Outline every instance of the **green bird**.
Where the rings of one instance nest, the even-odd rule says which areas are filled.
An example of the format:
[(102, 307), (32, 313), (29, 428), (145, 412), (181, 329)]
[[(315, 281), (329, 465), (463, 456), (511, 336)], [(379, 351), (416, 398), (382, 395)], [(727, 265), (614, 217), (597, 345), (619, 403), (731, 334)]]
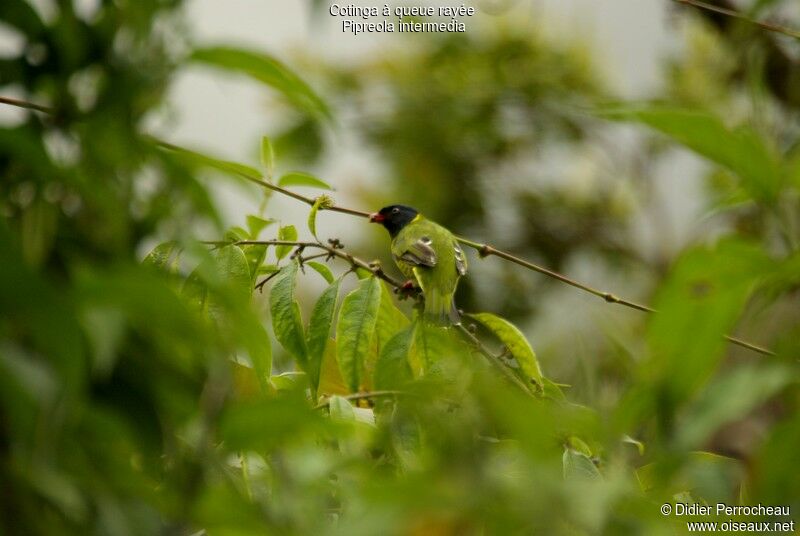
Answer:
[(415, 209), (404, 205), (393, 205), (382, 208), (379, 212), (371, 214), (370, 222), (383, 224), (392, 238), (391, 249), (393, 257), (400, 270), (408, 279), (405, 286), (410, 289), (415, 283), (422, 291), (424, 298), (424, 318), (435, 325), (444, 326), (460, 323), (460, 316), (454, 302), (454, 296), (459, 280), (467, 271), (466, 259), (462, 249), (454, 235), (444, 227), (426, 218)]

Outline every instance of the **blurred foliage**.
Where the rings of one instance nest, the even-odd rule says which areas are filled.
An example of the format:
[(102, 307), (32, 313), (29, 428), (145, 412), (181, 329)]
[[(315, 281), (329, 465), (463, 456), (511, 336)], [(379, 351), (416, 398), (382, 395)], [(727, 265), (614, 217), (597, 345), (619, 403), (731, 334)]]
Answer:
[[(687, 14), (690, 50), (667, 68), (671, 76), (658, 104), (597, 105), (611, 95), (596, 80), (587, 54), (503, 27), (467, 37), (438, 37), (394, 62), (329, 74), (325, 100), (287, 66), (262, 52), (217, 46), (193, 49), (184, 41), (179, 2), (100, 2), (94, 12), (77, 14), (69, 0), (47, 3), (46, 13), (20, 0), (3, 0), (0, 19), (21, 41), (19, 52), (0, 59), (0, 88), (51, 108), (52, 114), (25, 112), (0, 126), (0, 534), (592, 534), (669, 534), (683, 531), (682, 520), (659, 514), (663, 502), (787, 505), (800, 512), (796, 452), (800, 449), (798, 200), (800, 196), (796, 89), (785, 39), (694, 11)], [(255, 243), (267, 235), (291, 243), (300, 235), (294, 226), (273, 226), (269, 207), (294, 200), (266, 195), (262, 209), (226, 230), (219, 220), (206, 181), (220, 174), (256, 179), (260, 170), (170, 146), (149, 136), (142, 125), (158, 109), (175, 69), (189, 60), (255, 79), (285, 98), (300, 119), (291, 131), (261, 145), (266, 179), (283, 156), (310, 160), (324, 147), (320, 124), (354, 103), (364, 114), (355, 125), (382, 157), (392, 181), (371, 202), (410, 201), (452, 228), (562, 268), (581, 254), (652, 282), (656, 313), (640, 332), (636, 324), (618, 363), (605, 343), (592, 350), (603, 367), (589, 372), (598, 384), (613, 379), (612, 404), (594, 404), (586, 390), (556, 384), (554, 355), (569, 360), (577, 339), (560, 334), (558, 348), (543, 350), (528, 340), (529, 326), (551, 313), (532, 293), (517, 268), (472, 271), (472, 293), (458, 301), (480, 324), (484, 351), (499, 351), (503, 369), (527, 388), (506, 381), (458, 330), (430, 328), (402, 310), (384, 281), (325, 255), (325, 246)], [(620, 127), (606, 119), (646, 125), (635, 161), (668, 160), (676, 144), (708, 161), (709, 213), (722, 224), (668, 258), (648, 258), (630, 244), (632, 206), (651, 192), (647, 172), (615, 181), (591, 159), (616, 155), (604, 136)], [(726, 344), (721, 334), (740, 331), (775, 349), (773, 356), (757, 356)], [(556, 155), (591, 155), (574, 180), (544, 166)], [(327, 282), (306, 319), (295, 292), (311, 278)], [(277, 178), (278, 184), (329, 189), (328, 183), (303, 172)], [(316, 240), (318, 211), (331, 207), (331, 198), (320, 195), (309, 212), (308, 228)], [(219, 233), (212, 244), (199, 242), (198, 229)], [(743, 62), (741, 51), (756, 48), (761, 61)], [(261, 312), (259, 289), (268, 295), (269, 319)], [(292, 367), (273, 367), (273, 350)], [(753, 10), (777, 9), (780, 2), (761, 2)], [(139, 251), (162, 240), (142, 261)]]

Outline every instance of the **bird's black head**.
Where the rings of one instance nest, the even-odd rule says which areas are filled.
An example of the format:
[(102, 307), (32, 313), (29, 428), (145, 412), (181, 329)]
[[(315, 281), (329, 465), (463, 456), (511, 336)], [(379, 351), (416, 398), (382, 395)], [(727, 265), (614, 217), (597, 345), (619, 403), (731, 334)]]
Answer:
[(378, 212), (370, 215), (370, 222), (382, 224), (389, 232), (393, 238), (399, 231), (413, 220), (419, 214), (417, 210), (411, 207), (404, 205), (391, 205), (383, 208)]

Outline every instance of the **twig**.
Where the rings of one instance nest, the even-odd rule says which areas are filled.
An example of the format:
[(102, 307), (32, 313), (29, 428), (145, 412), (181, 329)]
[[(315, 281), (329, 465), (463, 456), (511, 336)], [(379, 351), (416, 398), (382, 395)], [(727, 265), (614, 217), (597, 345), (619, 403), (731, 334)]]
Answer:
[[(378, 391), (362, 392), (345, 395), (338, 395), (349, 401), (357, 400), (384, 397), (403, 395), (409, 394), (402, 391), (392, 390), (380, 390)], [(329, 406), (331, 397), (328, 397), (325, 401), (316, 405), (314, 409), (322, 409)]]
[(481, 257), (492, 256), (496, 256), (529, 269), (543, 274), (594, 295), (602, 298), (609, 303), (615, 303), (645, 312), (656, 312), (652, 308), (627, 300), (618, 297), (612, 293), (601, 291), (585, 284), (578, 282), (558, 273), (497, 249), (492, 246), (487, 244), (483, 244), (461, 237), (456, 237), (458, 241), (476, 250)]
[(378, 263), (369, 263), (340, 249), (317, 242), (307, 241), (271, 240), (241, 240), (228, 242), (222, 241), (205, 241), (202, 243), (213, 245), (273, 245), (277, 246), (282, 245), (293, 246), (305, 248), (317, 248), (326, 251), (328, 255), (337, 257), (346, 261), (354, 268), (361, 268), (368, 271), (398, 289), (403, 287), (403, 282), (397, 280), (386, 274)]
[(463, 324), (460, 323), (455, 325), (462, 334), (488, 361), (502, 372), (504, 376), (527, 394), (533, 394), (528, 386), (523, 383), (520, 379), (513, 374), (506, 364), (505, 364), (496, 356), (489, 351), (474, 334), (469, 331)]
[[(493, 255), (553, 278), (604, 299), (607, 303), (614, 303), (645, 312), (651, 313), (656, 311), (650, 307), (620, 298), (611, 293), (598, 290), (553, 271), (517, 257), (486, 244), (482, 244), (462, 237), (456, 237), (460, 242), (476, 250), (482, 257)], [(380, 267), (374, 267), (334, 248), (314, 242), (264, 241), (240, 241), (239, 244), (259, 244), (294, 245), (324, 249), (332, 255), (345, 259), (353, 266), (368, 270), (396, 288), (400, 288), (400, 283), (384, 273)], [(231, 170), (248, 180), (264, 187), (313, 206), (316, 199), (304, 196), (238, 170)], [(724, 334), (725, 339), (732, 343), (764, 355), (776, 355), (772, 351), (740, 339)], [(10, 98), (0, 97), (0, 103), (23, 107), (47, 113), (54, 113), (50, 108)], [(320, 210), (329, 210), (361, 217), (369, 217), (369, 213), (362, 211), (336, 206), (331, 206)], [(152, 138), (158, 145), (167, 149), (191, 153), (192, 152), (175, 145)], [(700, 7), (707, 7), (705, 3), (694, 0), (672, 0), (677, 2)], [(746, 18), (735, 12), (724, 14)], [(716, 9), (725, 9), (714, 6), (708, 5)], [(780, 31), (773, 28), (764, 26), (765, 28)], [(227, 242), (215, 242), (215, 244), (223, 244)], [(763, 26), (765, 24), (751, 21)]]
[(758, 20), (731, 9), (711, 4), (698, 0), (673, 0), (674, 2), (695, 7), (734, 18), (748, 22), (769, 31), (779, 33), (798, 39), (800, 39), (800, 31), (795, 30), (790, 28), (766, 21)]
[(43, 113), (50, 114), (54, 114), (55, 112), (53, 109), (46, 106), (40, 105), (25, 101), (11, 98), (7, 97), (0, 96), (0, 104), (5, 104), (36, 111)]

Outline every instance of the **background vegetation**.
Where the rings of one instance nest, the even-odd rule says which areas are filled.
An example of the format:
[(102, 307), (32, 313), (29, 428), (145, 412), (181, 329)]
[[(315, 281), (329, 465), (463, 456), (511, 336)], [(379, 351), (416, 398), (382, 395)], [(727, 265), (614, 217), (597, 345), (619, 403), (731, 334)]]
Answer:
[[(265, 52), (190, 41), (179, 1), (102, 2), (91, 16), (76, 11), (69, 0), (31, 5), (22, 0), (0, 2), (0, 29), (17, 37), (22, 46), (0, 60), (3, 104), (17, 108), (0, 129), (0, 532), (10, 534), (385, 534), (674, 533), (682, 521), (659, 513), (664, 501), (785, 505), (800, 513), (796, 453), (800, 448), (800, 395), (798, 391), (800, 194), (798, 39), (737, 17), (675, 4), (686, 49), (666, 64), (668, 84), (653, 103), (619, 102), (598, 76), (590, 50), (522, 32), (508, 21), (466, 35), (422, 36), (424, 43), (389, 61), (344, 68), (314, 62), (294, 71)], [(289, 126), (263, 140), (258, 169), (173, 146), (147, 129), (178, 69), (190, 63), (256, 79), (281, 100)], [(435, 330), (416, 324), (411, 299), (398, 300), (386, 236), (377, 228), (368, 243), (343, 234), (337, 223), (400, 200), (477, 242), (457, 301), (477, 330)], [(382, 182), (342, 211), (325, 181), (305, 173), (331, 150), (330, 133), (345, 122), (381, 160)], [(700, 202), (707, 215), (686, 240), (676, 241), (654, 198), (662, 180), (681, 185), (669, 172), (677, 151), (691, 151), (707, 163)], [(651, 315), (602, 300), (492, 255), (476, 255), (483, 242), (575, 277), (616, 282), (610, 291), (656, 309)], [(226, 227), (209, 192), (222, 179), (264, 198), (260, 211)], [(722, 5), (754, 20), (771, 20), (792, 2), (762, 0)], [(276, 204), (308, 211), (307, 230), (272, 220)], [(754, 342), (768, 353), (731, 345), (724, 334)], [(575, 168), (561, 169), (552, 164), (563, 154), (574, 155)], [(644, 222), (656, 230), (653, 240), (641, 240)], [(338, 212), (337, 218), (317, 221), (317, 213)]]

